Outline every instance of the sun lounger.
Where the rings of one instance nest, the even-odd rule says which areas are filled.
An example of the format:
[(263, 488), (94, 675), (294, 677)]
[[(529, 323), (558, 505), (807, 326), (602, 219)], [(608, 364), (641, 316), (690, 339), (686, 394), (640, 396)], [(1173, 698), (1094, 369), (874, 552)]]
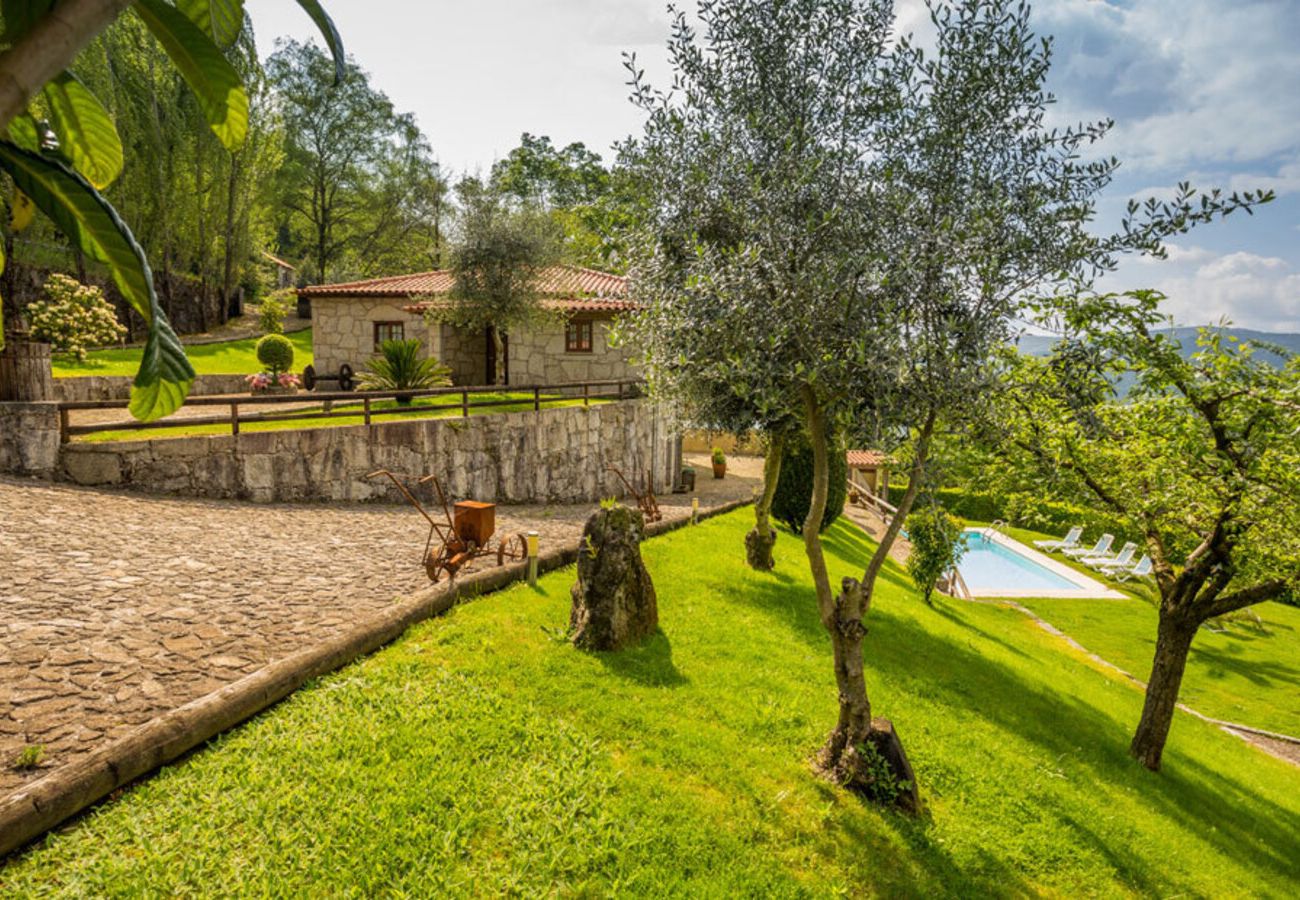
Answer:
[(1077, 547), (1083, 530), (1079, 525), (1070, 529), (1063, 539), (1051, 539), (1037, 540), (1032, 543), (1041, 550), (1051, 551), (1056, 550), (1063, 550)]
[(1093, 557), (1105, 557), (1113, 543), (1113, 535), (1105, 532), (1093, 547), (1089, 548), (1080, 547), (1065, 549), (1064, 554), (1072, 558)]
[(1131, 563), (1139, 546), (1132, 542), (1128, 542), (1123, 547), (1118, 555), (1104, 554), (1105, 555), (1083, 557), (1079, 561), (1092, 568), (1100, 569), (1108, 566), (1127, 567)]
[(1153, 563), (1148, 555), (1143, 555), (1136, 564), (1128, 567), (1108, 566), (1102, 568), (1102, 572), (1120, 582), (1125, 582), (1131, 579), (1147, 577), (1153, 570)]

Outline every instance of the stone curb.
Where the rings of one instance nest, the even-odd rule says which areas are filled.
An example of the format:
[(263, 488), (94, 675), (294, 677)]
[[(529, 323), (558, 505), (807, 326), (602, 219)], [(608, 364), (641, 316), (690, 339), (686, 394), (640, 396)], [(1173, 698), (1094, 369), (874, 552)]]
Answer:
[[(284, 699), (309, 680), (334, 671), (395, 640), (412, 625), (447, 612), (457, 604), (526, 579), (527, 562), (475, 572), (448, 584), (426, 589), (346, 633), (273, 662), (242, 679), (152, 719), (121, 738), (1, 799), (0, 804), (0, 860), (114, 791), (151, 772)], [(549, 572), (576, 562), (577, 544), (540, 554), (539, 573)], [(700, 511), (699, 520), (717, 517), (753, 502), (742, 498)], [(648, 538), (688, 525), (689, 516), (679, 520), (654, 522), (646, 527)]]

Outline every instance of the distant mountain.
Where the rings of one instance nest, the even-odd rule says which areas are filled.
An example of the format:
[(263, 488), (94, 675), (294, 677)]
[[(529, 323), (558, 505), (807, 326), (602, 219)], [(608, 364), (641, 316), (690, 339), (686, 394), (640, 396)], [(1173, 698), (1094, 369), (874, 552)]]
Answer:
[[(1225, 329), (1226, 333), (1243, 341), (1247, 340), (1275, 344), (1294, 354), (1300, 354), (1300, 333), (1272, 333), (1232, 327)], [(1047, 356), (1059, 338), (1052, 335), (1024, 335), (1019, 338), (1018, 345), (1021, 352), (1038, 357)], [(1162, 332), (1173, 336), (1180, 344), (1184, 356), (1189, 356), (1196, 350), (1197, 327), (1179, 327), (1172, 329), (1168, 329)], [(1275, 354), (1261, 352), (1261, 357), (1280, 366), (1283, 359)]]

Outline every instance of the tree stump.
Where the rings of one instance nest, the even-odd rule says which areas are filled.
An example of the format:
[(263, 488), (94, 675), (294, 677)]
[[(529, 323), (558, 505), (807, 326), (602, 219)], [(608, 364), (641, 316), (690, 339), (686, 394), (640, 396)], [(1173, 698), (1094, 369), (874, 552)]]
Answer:
[(658, 627), (656, 593), (640, 553), (640, 544), (644, 537), (644, 517), (640, 511), (617, 505), (597, 510), (585, 525), (577, 563), (578, 580), (571, 589), (572, 603), (570, 621), (573, 644), (584, 649), (607, 651), (621, 649), (652, 635)]
[(29, 342), (24, 334), (11, 334), (6, 336), (5, 347), (0, 352), (0, 402), (31, 402), (50, 401), (54, 399), (54, 393), (51, 363), (51, 348), (48, 343)]
[(762, 534), (757, 525), (745, 535), (745, 542), (747, 562), (750, 567), (758, 571), (771, 571), (774, 567), (773, 549), (777, 536), (776, 530), (769, 527), (766, 536)]

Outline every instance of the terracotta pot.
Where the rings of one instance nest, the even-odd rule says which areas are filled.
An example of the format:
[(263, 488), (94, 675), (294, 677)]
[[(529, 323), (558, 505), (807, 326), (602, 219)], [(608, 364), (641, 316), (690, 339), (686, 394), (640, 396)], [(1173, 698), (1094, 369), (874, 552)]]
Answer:
[(712, 468), (713, 474), (715, 479), (722, 479), (725, 475), (727, 466), (725, 461), (721, 463), (713, 463)]

